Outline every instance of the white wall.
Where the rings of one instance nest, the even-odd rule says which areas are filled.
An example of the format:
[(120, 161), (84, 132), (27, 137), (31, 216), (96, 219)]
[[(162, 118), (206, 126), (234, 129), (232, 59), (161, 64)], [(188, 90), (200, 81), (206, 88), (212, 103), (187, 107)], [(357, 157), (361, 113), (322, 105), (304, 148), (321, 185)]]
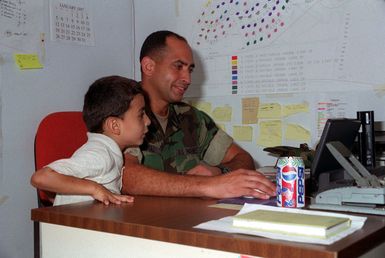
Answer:
[(154, 4), (154, 0), (134, 0), (134, 8), (135, 40), (135, 79), (140, 80), (140, 72), (139, 59), (140, 49), (145, 38), (151, 33), (160, 30), (168, 30), (175, 31), (176, 27), (175, 19), (176, 7), (179, 0), (162, 0), (158, 2), (162, 4)]
[(89, 1), (94, 25), (96, 47), (87, 47), (51, 42), (49, 38), (49, 15), (48, 0), (44, 0), (44, 29), (47, 36), (46, 43), (46, 60), (44, 69), (19, 71), (12, 59), (12, 53), (3, 55), (3, 62), (0, 66), (0, 78), (2, 109), (3, 158), (2, 177), (0, 172), (0, 195), (5, 195), (9, 197), (0, 207), (0, 257), (4, 258), (13, 257), (33, 257), (33, 224), (30, 218), (30, 209), (37, 207), (36, 191), (29, 183), (30, 177), (34, 170), (34, 155), (33, 148), (35, 132), (39, 122), (44, 116), (51, 112), (67, 110), (81, 110), (84, 94), (90, 84), (96, 79), (103, 76), (115, 74), (129, 77), (133, 77), (133, 70), (132, 1), (122, 0), (109, 1), (105, 0)]

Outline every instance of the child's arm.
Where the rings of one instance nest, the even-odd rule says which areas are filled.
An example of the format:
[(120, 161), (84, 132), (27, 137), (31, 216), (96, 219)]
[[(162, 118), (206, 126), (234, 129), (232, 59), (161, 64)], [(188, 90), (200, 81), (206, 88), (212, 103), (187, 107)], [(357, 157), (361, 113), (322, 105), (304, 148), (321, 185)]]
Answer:
[(95, 199), (107, 205), (110, 203), (119, 204), (122, 202), (132, 202), (134, 198), (132, 196), (115, 194), (111, 192), (103, 186), (93, 181), (89, 180), (61, 174), (55, 171), (48, 167), (46, 167), (37, 171), (32, 175), (31, 180), (31, 184), (35, 187), (44, 190), (63, 194), (86, 195), (90, 195)]

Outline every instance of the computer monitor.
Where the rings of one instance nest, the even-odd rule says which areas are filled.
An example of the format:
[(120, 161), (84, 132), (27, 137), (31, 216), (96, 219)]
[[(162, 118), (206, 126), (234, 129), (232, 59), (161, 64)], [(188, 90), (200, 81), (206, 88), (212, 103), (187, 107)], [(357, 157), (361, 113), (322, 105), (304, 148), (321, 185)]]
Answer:
[(326, 123), (321, 137), (316, 150), (314, 159), (312, 163), (311, 170), (310, 182), (306, 185), (307, 189), (307, 194), (313, 194), (321, 189), (332, 187), (332, 185), (339, 181), (347, 179), (342, 167), (327, 148), (326, 143), (333, 141), (338, 141), (345, 145), (350, 151), (352, 149), (359, 131), (361, 124), (360, 120), (352, 119), (343, 118), (339, 119), (328, 119)]

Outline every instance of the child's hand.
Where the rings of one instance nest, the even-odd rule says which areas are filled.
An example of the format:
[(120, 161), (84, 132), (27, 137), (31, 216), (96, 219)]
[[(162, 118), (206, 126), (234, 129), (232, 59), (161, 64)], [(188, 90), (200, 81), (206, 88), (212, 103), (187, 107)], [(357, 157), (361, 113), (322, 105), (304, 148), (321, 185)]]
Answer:
[(134, 197), (126, 195), (123, 195), (115, 194), (111, 192), (103, 186), (98, 184), (97, 184), (96, 188), (92, 197), (97, 200), (105, 204), (105, 205), (109, 205), (111, 203), (116, 204), (120, 204), (123, 202), (130, 203), (134, 201)]

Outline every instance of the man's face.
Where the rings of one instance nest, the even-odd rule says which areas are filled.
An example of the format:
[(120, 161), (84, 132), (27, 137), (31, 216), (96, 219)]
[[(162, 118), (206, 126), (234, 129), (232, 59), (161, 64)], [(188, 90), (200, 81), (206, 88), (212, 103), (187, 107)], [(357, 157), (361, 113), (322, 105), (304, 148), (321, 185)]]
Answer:
[(192, 51), (189, 45), (184, 41), (171, 36), (166, 39), (167, 49), (159, 56), (161, 57), (155, 59), (155, 67), (152, 79), (152, 85), (157, 87), (153, 90), (157, 95), (158, 100), (162, 100), (168, 103), (178, 102), (182, 100), (183, 96), (191, 82), (191, 73), (194, 67)]

